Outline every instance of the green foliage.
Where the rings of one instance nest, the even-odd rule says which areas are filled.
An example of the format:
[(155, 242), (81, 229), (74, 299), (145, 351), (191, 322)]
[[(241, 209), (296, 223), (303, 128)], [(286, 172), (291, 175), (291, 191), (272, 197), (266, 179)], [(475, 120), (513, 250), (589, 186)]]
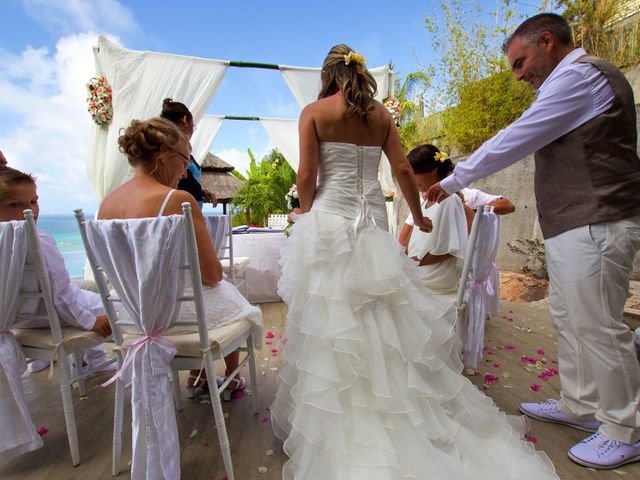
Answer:
[(460, 89), (459, 95), (460, 99), (459, 104), (445, 112), (444, 119), (444, 125), (451, 145), (461, 151), (466, 152), (473, 151), (479, 147), (488, 139), (494, 136), (501, 129), (515, 121), (532, 102), (534, 94), (533, 90), (529, 85), (522, 82), (515, 82), (510, 71), (504, 70), (489, 77), (473, 83)]
[(426, 27), (431, 37), (433, 48), (439, 56), (438, 61), (427, 69), (427, 75), (438, 79), (438, 83), (432, 88), (430, 101), (426, 102), (426, 109), (432, 113), (440, 112), (437, 120), (430, 123), (417, 121), (415, 126), (405, 131), (403, 139), (405, 146), (414, 143), (416, 134), (431, 134), (421, 142), (440, 137), (439, 146), (448, 150), (455, 149), (465, 153), (475, 149), (501, 129), (513, 122), (530, 104), (533, 97), (528, 88), (517, 84), (511, 75), (508, 63), (502, 54), (500, 47), (505, 36), (515, 28), (515, 13), (506, 0), (498, 3), (496, 11), (489, 18), (479, 5), (461, 0), (441, 0), (441, 13), (425, 18)]
[(296, 174), (276, 148), (270, 151), (258, 164), (252, 151), (248, 149), (250, 160), (249, 170), (243, 175), (235, 170), (231, 173), (244, 182), (242, 187), (237, 192), (231, 203), (234, 216), (234, 225), (245, 223), (252, 224), (266, 225), (269, 213), (288, 213), (285, 196), (295, 181)]
[(512, 252), (526, 257), (526, 263), (522, 268), (522, 272), (535, 278), (549, 280), (544, 243), (537, 239), (516, 239), (515, 243), (507, 242), (507, 245)]
[(562, 15), (571, 24), (576, 44), (584, 48), (587, 52), (607, 60), (620, 67), (635, 65), (640, 61), (640, 14), (636, 11), (632, 11), (633, 3), (623, 0), (548, 0), (543, 6), (563, 11)]

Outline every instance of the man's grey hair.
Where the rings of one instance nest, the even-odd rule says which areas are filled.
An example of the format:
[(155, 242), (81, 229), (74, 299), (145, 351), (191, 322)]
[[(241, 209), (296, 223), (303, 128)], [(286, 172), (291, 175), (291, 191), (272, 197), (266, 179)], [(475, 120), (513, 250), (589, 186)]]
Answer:
[(538, 42), (540, 34), (546, 31), (552, 33), (557, 41), (562, 45), (573, 46), (572, 31), (567, 21), (559, 15), (551, 13), (543, 13), (534, 16), (524, 21), (502, 44), (502, 51), (506, 54), (511, 43), (514, 38), (520, 37), (524, 43), (528, 45)]

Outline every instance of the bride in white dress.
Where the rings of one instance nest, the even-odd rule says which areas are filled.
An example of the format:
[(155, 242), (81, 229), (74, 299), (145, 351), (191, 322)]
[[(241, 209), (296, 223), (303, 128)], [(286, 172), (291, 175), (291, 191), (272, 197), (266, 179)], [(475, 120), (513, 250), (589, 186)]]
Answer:
[(421, 215), (417, 189), (391, 116), (381, 104), (373, 100), (375, 82), (364, 66), (364, 58), (343, 44), (332, 48), (323, 65), (320, 99), (303, 110), (299, 121), (301, 162), (296, 180), (302, 209), (282, 254), (283, 275), (278, 288), (289, 309), (286, 340), (276, 399), (271, 409), (274, 429), (290, 458), (283, 468), (283, 479), (312, 480), (362, 480), (429, 479), (439, 480), (492, 479), (537, 480), (558, 478), (550, 461), (523, 439), (523, 421), (500, 412), (493, 402), (463, 376), (454, 329), (454, 311), (424, 293), (416, 266), (403, 254), (401, 246), (387, 230), (385, 202), (377, 177), (382, 150), (387, 156), (418, 227), (428, 230), (430, 222)]

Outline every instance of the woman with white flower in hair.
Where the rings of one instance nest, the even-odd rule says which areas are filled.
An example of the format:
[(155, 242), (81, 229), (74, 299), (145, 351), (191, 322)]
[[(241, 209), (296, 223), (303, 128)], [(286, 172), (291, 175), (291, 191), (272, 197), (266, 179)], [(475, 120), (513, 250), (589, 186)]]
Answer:
[(366, 59), (344, 44), (331, 49), (322, 67), (322, 86), (318, 101), (306, 106), (300, 117), (300, 162), (296, 184), (301, 208), (281, 255), (282, 274), (278, 290), (289, 307), (278, 393), (271, 408), (274, 432), (284, 441), (283, 449), (290, 458), (283, 468), (284, 480), (366, 480), (421, 479), (455, 480), (486, 479), (548, 480), (557, 478), (551, 464), (522, 439), (522, 421), (508, 422), (494, 404), (462, 375), (454, 330), (455, 310), (426, 294), (420, 282), (419, 268), (404, 255), (398, 241), (388, 232), (385, 199), (377, 177), (381, 153), (385, 153), (419, 230), (429, 231), (432, 223), (422, 215), (417, 185), (390, 113), (374, 97), (377, 85), (365, 67)]
[[(463, 201), (457, 194), (440, 203), (432, 203), (422, 202), (423, 215), (428, 216), (433, 222), (432, 232), (425, 233), (413, 227), (412, 217), (408, 215), (399, 237), (400, 242), (407, 250), (407, 255), (421, 267), (423, 285), (431, 292), (438, 294), (451, 294), (457, 291), (466, 249), (467, 239), (473, 214)], [(417, 182), (419, 191), (425, 195), (430, 186), (443, 179), (453, 171), (454, 165), (436, 146), (425, 144), (413, 149), (407, 156)], [(466, 208), (470, 211), (470, 218), (466, 214)]]

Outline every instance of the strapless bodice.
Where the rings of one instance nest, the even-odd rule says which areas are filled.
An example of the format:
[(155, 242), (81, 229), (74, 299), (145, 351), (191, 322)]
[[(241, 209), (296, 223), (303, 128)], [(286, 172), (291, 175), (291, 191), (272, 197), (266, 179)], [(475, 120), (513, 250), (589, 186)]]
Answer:
[(379, 228), (387, 229), (387, 218), (385, 201), (378, 178), (379, 165), (381, 157), (381, 146), (358, 146), (354, 144), (335, 142), (321, 142), (318, 169), (318, 185), (312, 208), (314, 210), (337, 214), (349, 218), (356, 218), (362, 215), (371, 216)]

